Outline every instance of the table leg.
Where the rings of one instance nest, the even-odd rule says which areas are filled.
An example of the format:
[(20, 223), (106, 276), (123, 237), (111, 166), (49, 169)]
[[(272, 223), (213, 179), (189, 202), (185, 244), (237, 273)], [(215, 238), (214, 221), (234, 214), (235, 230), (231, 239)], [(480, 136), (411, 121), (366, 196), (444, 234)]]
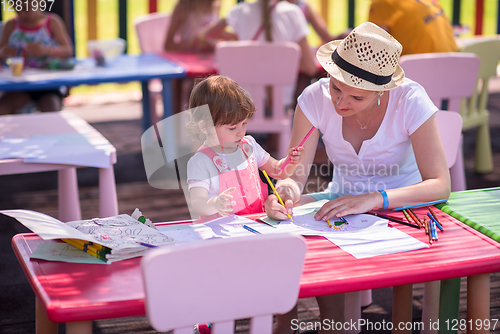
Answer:
[(461, 278), (455, 278), (441, 281), (439, 313), (439, 334), (448, 334), (457, 333), (457, 329), (451, 326), (452, 322), (457, 320), (459, 315), (460, 293), (460, 288)]
[(108, 168), (99, 168), (99, 209), (100, 217), (108, 217), (118, 215), (118, 208), (116, 188), (113, 165)]
[(170, 79), (163, 79), (162, 82), (163, 88), (162, 92), (163, 104), (163, 108), (164, 112), (163, 119), (165, 119), (173, 115), (173, 104), (172, 87), (172, 83)]
[(142, 104), (143, 112), (142, 119), (143, 127), (143, 131), (146, 131), (152, 124), (151, 125), (150, 105), (149, 86), (148, 81), (143, 81), (141, 82), (142, 92)]
[[(412, 333), (411, 329), (406, 327), (407, 324), (412, 322), (412, 292), (413, 286), (410, 284), (407, 285), (395, 286), (394, 285), (393, 290), (392, 317), (393, 333), (401, 333), (410, 334)], [(400, 325), (402, 326), (400, 329)]]
[(470, 334), (489, 333), (491, 328), (491, 322), (489, 329), (485, 329), (487, 322), (490, 321), (490, 274), (478, 275), (467, 277), (467, 333)]
[(437, 334), (438, 332), (437, 324), (436, 327), (431, 326), (431, 324), (438, 323), (439, 317), (440, 285), (440, 281), (433, 281), (431, 282), (426, 282), (424, 285), (423, 303), (422, 310), (422, 317), (423, 329), (421, 330), (421, 334)]
[(70, 322), (66, 323), (66, 334), (92, 334), (92, 321), (82, 321), (78, 322)]
[(58, 194), (59, 216), (59, 221), (65, 222), (77, 220), (81, 220), (81, 212), (79, 200), (78, 186), (77, 179), (76, 168), (69, 168), (65, 169), (58, 170)]
[(36, 299), (35, 311), (36, 323), (36, 334), (57, 334), (58, 332), (58, 324), (48, 319), (47, 314), (45, 310), (39, 301), (37, 297)]

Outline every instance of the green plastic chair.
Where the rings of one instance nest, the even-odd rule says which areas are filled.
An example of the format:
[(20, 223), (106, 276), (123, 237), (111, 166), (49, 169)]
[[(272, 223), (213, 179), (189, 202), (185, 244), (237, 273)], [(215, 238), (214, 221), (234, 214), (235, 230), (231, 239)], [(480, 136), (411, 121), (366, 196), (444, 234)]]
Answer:
[(475, 167), (476, 172), (481, 173), (488, 173), (493, 171), (493, 164), (489, 125), (489, 113), (487, 109), (487, 105), (489, 94), (489, 78), (497, 76), (497, 69), (500, 59), (500, 39), (493, 38), (491, 39), (479, 39), (466, 42), (460, 51), (475, 54), (480, 58), (481, 63), (480, 67), (474, 95), (470, 99), (462, 101), (460, 113), (463, 119), (463, 130), (474, 128), (478, 128), (476, 140)]

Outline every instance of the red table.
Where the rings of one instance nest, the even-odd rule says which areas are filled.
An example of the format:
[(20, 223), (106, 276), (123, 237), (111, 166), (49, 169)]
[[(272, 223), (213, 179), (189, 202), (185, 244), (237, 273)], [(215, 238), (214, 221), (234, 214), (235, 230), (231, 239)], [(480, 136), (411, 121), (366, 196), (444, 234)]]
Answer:
[[(389, 287), (393, 286), (393, 323), (412, 320), (402, 311), (411, 301), (411, 284), (460, 277), (468, 277), (468, 319), (489, 319), (489, 273), (500, 271), (500, 244), (436, 209), (446, 231), (438, 234), (440, 239), (429, 248), (362, 259), (357, 259), (321, 237), (306, 237), (308, 248), (301, 284), (300, 297), (307, 297)], [(12, 238), (13, 249), (37, 297), (37, 333), (57, 332), (57, 325), (51, 322), (67, 323), (67, 332), (91, 333), (91, 320), (145, 315), (143, 283), (139, 266), (140, 258), (122, 261), (107, 265), (76, 264), (38, 260), (30, 260), (29, 256), (42, 240), (36, 234), (18, 234)], [(390, 224), (425, 243), (428, 239), (423, 231), (391, 222)], [(418, 216), (423, 216), (426, 208), (415, 209)], [(489, 331), (472, 330), (467, 333), (485, 333)]]

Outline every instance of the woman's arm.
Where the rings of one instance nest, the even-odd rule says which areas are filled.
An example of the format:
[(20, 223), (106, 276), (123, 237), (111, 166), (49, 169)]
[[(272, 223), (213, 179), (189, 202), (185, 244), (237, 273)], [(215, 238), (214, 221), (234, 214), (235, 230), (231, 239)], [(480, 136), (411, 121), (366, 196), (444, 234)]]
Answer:
[[(449, 170), (447, 165), (445, 153), (440, 138), (435, 115), (431, 117), (423, 124), (410, 136), (416, 161), (423, 181), (409, 186), (393, 189), (386, 190), (390, 209), (391, 208), (427, 202), (440, 199), (444, 199), (449, 197), (451, 188)], [(321, 219), (326, 220), (336, 216), (336, 217), (367, 212), (373, 209), (383, 207), (383, 199), (382, 194), (378, 191), (360, 195), (346, 195), (335, 199), (325, 204), (315, 215), (316, 219)]]
[(315, 58), (312, 50), (308, 42), (306, 37), (304, 37), (297, 42), (301, 49), (301, 56), (299, 68), (301, 72), (312, 77), (315, 76), (318, 71), (318, 69), (315, 62)]
[[(301, 198), (302, 192), (306, 184), (316, 151), (319, 138), (319, 132), (316, 128), (303, 145), (304, 149), (304, 158), (302, 162), (297, 165), (293, 174), (291, 177), (277, 182), (276, 188), (282, 199), (285, 203), (286, 209), (280, 204), (275, 195), (270, 195), (266, 203), (266, 212), (270, 217), (282, 220), (289, 218), (285, 215), (291, 212), (294, 203), (297, 203)], [(294, 147), (298, 145), (313, 126), (304, 114), (299, 106), (297, 105), (294, 117), (293, 127), (289, 147)]]

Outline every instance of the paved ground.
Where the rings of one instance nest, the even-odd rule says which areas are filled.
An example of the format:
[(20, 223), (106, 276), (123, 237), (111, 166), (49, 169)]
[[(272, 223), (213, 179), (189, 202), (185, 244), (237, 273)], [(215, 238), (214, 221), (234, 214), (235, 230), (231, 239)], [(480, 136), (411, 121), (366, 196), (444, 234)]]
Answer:
[[(147, 217), (151, 217), (153, 221), (164, 221), (189, 218), (181, 191), (165, 191), (153, 189), (147, 184), (140, 149), (140, 137), (142, 133), (140, 122), (141, 112), (140, 102), (134, 101), (124, 101), (122, 97), (111, 96), (101, 98), (100, 103), (69, 106), (65, 109), (76, 113), (88, 121), (109, 139), (117, 149), (118, 159), (115, 169), (120, 213), (131, 213), (135, 207), (139, 207)], [(14, 234), (28, 231), (20, 224), (3, 216), (0, 219), (0, 333), (34, 333), (34, 295), (16, 260), (10, 245), (10, 240)], [(56, 174), (51, 172), (36, 174), (0, 177), (0, 209), (24, 208), (42, 212), (57, 217), (57, 207)], [(493, 83), (490, 99), (491, 122), (490, 123), (495, 164), (495, 172), (485, 175), (478, 175), (473, 172), (473, 158), (475, 131), (468, 131), (464, 137), (464, 150), (468, 189), (500, 186), (500, 89)], [(97, 174), (95, 170), (87, 168), (78, 171), (83, 219), (98, 216)], [(94, 333), (156, 333), (149, 326), (144, 317), (98, 321), (94, 323)], [(363, 311), (363, 318), (373, 321), (391, 321), (391, 289), (374, 290), (374, 303)], [(318, 316), (317, 306), (312, 298), (299, 301), (300, 320), (316, 320)], [(492, 298), (499, 295), (498, 276), (492, 276), (492, 296), (491, 310), (492, 318), (500, 316), (498, 298)], [(422, 286), (417, 284), (414, 288), (413, 319), (417, 322), (421, 316)], [(246, 333), (248, 328), (245, 322), (241, 322), (238, 328), (238, 333)], [(328, 177), (319, 176), (310, 178), (319, 183), (326, 181)], [(465, 316), (465, 299), (461, 298), (461, 317)], [(317, 157), (319, 162), (323, 159), (320, 151)], [(64, 327), (60, 325), (60, 333), (64, 333)], [(465, 294), (465, 278), (462, 290)], [(114, 103), (105, 103), (106, 99)]]

